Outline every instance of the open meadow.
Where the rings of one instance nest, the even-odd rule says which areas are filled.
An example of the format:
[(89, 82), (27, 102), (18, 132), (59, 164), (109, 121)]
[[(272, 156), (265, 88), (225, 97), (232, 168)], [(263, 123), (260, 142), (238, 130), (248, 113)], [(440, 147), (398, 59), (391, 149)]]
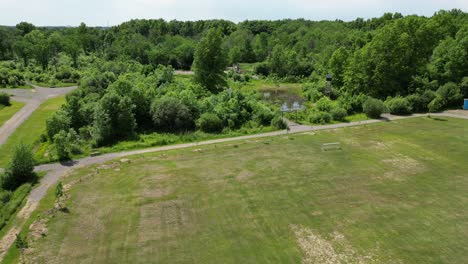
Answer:
[[(29, 234), (30, 246), (25, 253), (25, 259), (31, 263), (296, 263), (308, 263), (463, 263), (468, 257), (468, 211), (466, 207), (468, 200), (468, 124), (467, 120), (423, 117), (325, 131), (313, 132), (223, 144), (201, 146), (196, 148), (128, 157), (130, 161), (122, 160), (76, 170), (64, 179), (67, 212), (52, 212), (54, 190), (41, 202), (38, 220)], [(340, 142), (342, 149), (322, 151), (322, 143)], [(12, 262), (19, 256), (13, 247), (5, 262)], [(38, 235), (38, 230), (47, 231), (45, 236)]]

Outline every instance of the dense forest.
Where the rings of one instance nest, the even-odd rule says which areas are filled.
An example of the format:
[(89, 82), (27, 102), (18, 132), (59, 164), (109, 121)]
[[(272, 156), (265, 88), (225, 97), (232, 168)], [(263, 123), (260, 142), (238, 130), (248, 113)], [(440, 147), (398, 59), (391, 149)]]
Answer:
[[(468, 97), (468, 14), (458, 10), (436, 12), (432, 17), (410, 16), (387, 13), (381, 17), (366, 20), (359, 18), (351, 22), (294, 20), (233, 22), (222, 20), (196, 21), (133, 20), (110, 28), (93, 28), (82, 24), (75, 28), (58, 27), (42, 28), (23, 21), (14, 27), (0, 27), (0, 87), (21, 87), (30, 82), (46, 86), (64, 86), (78, 83), (80, 88), (67, 96), (67, 104), (47, 121), (47, 130), (42, 140), (56, 145), (57, 155), (62, 158), (81, 152), (77, 142), (86, 141), (95, 147), (110, 145), (148, 132), (177, 133), (192, 131), (216, 133), (263, 126), (284, 127), (277, 107), (261, 99), (257, 91), (246, 89), (227, 90), (236, 83), (247, 83), (253, 80), (272, 80), (276, 82), (299, 83), (309, 107), (300, 117), (312, 123), (326, 123), (332, 120), (340, 121), (347, 115), (365, 111), (370, 117), (376, 117), (386, 110), (395, 114), (407, 114), (413, 112), (434, 112), (461, 105), (463, 96)], [(250, 65), (251, 71), (225, 72), (228, 66), (240, 63)], [(176, 78), (175, 70), (194, 70), (193, 78)]]

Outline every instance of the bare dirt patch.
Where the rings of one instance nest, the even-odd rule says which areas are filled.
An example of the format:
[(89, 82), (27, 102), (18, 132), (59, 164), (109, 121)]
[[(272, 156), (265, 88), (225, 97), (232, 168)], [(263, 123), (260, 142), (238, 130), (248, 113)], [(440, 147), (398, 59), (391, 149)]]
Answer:
[(424, 165), (418, 161), (410, 157), (404, 155), (398, 154), (394, 158), (390, 159), (386, 159), (382, 161), (384, 163), (392, 168), (392, 169), (384, 173), (384, 178), (388, 178), (396, 180), (403, 180), (402, 175), (413, 175), (425, 171), (426, 169)]
[(189, 222), (189, 218), (183, 202), (179, 200), (172, 200), (170, 201), (165, 201), (142, 206), (140, 210), (140, 217), (138, 235), (138, 242), (143, 245), (153, 240), (157, 240), (166, 237), (171, 237), (180, 232)]
[(319, 235), (315, 233), (310, 229), (297, 225), (291, 225), (290, 227), (296, 236), (297, 242), (304, 254), (302, 263), (327, 264), (356, 263), (376, 263), (375, 259), (371, 256), (363, 256), (357, 253), (349, 244), (344, 235), (336, 231), (330, 234), (331, 239), (329, 240), (323, 238)]

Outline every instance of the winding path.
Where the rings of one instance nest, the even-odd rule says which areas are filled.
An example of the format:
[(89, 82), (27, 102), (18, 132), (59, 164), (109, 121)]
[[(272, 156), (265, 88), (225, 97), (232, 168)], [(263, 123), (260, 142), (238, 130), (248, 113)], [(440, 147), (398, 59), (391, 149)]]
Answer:
[(56, 97), (67, 93), (77, 88), (76, 86), (71, 87), (59, 88), (52, 88), (42, 87), (31, 85), (34, 89), (0, 89), (0, 92), (4, 92), (13, 95), (12, 100), (26, 103), (22, 108), (0, 127), (0, 145), (4, 144), (11, 135), (43, 102), (50, 98)]
[[(34, 170), (38, 172), (48, 172), (35, 189), (32, 190), (27, 199), (26, 205), (19, 212), (17, 218), (24, 220), (28, 219), (36, 208), (41, 200), (46, 194), (49, 188), (56, 184), (61, 178), (73, 169), (86, 166), (105, 162), (114, 159), (132, 155), (157, 152), (186, 148), (219, 143), (276, 136), (292, 133), (297, 133), (332, 129), (355, 126), (388, 121), (427, 116), (427, 114), (416, 114), (408, 116), (395, 116), (386, 114), (380, 119), (369, 120), (319, 126), (312, 126), (300, 125), (287, 121), (291, 129), (267, 133), (220, 139), (210, 140), (199, 142), (165, 146), (129, 151), (105, 154), (94, 157), (89, 157), (67, 162), (39, 165)], [(18, 221), (22, 223), (12, 227), (0, 241), (0, 261), (2, 260), (6, 252), (16, 239), (16, 235), (23, 227), (25, 221)], [(459, 118), (468, 120), (468, 114), (449, 111), (430, 115), (434, 116)]]

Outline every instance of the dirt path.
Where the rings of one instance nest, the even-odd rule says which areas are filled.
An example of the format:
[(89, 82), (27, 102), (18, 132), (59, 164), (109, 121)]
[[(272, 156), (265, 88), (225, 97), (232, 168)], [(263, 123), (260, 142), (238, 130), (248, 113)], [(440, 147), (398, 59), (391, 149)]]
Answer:
[[(15, 236), (22, 227), (24, 223), (31, 215), (36, 208), (40, 201), (45, 195), (49, 188), (56, 184), (61, 178), (73, 169), (90, 165), (102, 163), (114, 159), (132, 155), (157, 152), (193, 147), (248, 139), (252, 139), (276, 136), (291, 133), (299, 133), (303, 132), (325, 130), (355, 126), (417, 117), (427, 116), (427, 114), (418, 114), (407, 116), (396, 116), (385, 114), (382, 119), (376, 120), (369, 120), (345, 123), (317, 126), (298, 125), (290, 122), (291, 127), (289, 131), (284, 130), (267, 133), (220, 139), (210, 140), (199, 142), (165, 146), (145, 149), (104, 154), (96, 157), (88, 157), (72, 161), (61, 163), (46, 164), (38, 166), (34, 170), (38, 172), (43, 171), (47, 173), (37, 187), (32, 190), (27, 199), (27, 203), (18, 214), (20, 224), (16, 225), (11, 229), (7, 233), (0, 241), (0, 262), (3, 258), (5, 253), (15, 240)], [(461, 115), (448, 112), (444, 113), (431, 114), (432, 116), (451, 117), (464, 119), (468, 119), (468, 115)]]
[(0, 127), (0, 145), (4, 144), (9, 137), (45, 100), (65, 94), (78, 87), (54, 88), (48, 88), (36, 86), (33, 85), (34, 89), (0, 89), (0, 92), (5, 92), (13, 96), (11, 100), (25, 102), (25, 106), (14, 115)]

